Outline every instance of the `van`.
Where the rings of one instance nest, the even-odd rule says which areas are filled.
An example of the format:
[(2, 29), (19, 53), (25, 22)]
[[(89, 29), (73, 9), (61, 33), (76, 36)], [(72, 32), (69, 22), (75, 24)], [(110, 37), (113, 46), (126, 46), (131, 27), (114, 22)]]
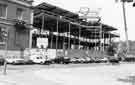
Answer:
[(16, 56), (10, 56), (6, 57), (6, 60), (8, 64), (24, 64), (25, 62), (26, 61), (22, 58), (20, 58)]
[(30, 58), (31, 61), (32, 59), (33, 63), (38, 64), (46, 64), (44, 63), (48, 62), (48, 60), (49, 60), (47, 56), (43, 57), (45, 56), (37, 55), (31, 55)]

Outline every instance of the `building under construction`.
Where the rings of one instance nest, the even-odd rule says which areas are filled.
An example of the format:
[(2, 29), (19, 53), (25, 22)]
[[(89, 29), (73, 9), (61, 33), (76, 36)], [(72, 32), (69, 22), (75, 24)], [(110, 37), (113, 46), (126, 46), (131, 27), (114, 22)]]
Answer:
[[(80, 17), (80, 15), (58, 7), (50, 4), (44, 3), (42, 3), (34, 7), (32, 5), (32, 0), (1, 0), (0, 3), (1, 14), (0, 15), (0, 56), (4, 56), (9, 57), (11, 56), (16, 57), (20, 57), (24, 58), (29, 56), (33, 54), (42, 54), (51, 58), (54, 58), (58, 56), (67, 56), (72, 57), (70, 56), (76, 57), (91, 56), (97, 54), (101, 55), (111, 43), (113, 38), (119, 37), (118, 35), (114, 34), (112, 34), (112, 31), (116, 31), (117, 29), (115, 28), (102, 23), (101, 21), (101, 17), (97, 16), (95, 17), (98, 19), (96, 22), (86, 20), (88, 18), (84, 16)], [(90, 16), (89, 16), (89, 18), (94, 18)]]
[(34, 7), (34, 27), (37, 29), (32, 31), (32, 39), (31, 48), (41, 48), (46, 50), (46, 52), (52, 52), (48, 54), (52, 54), (55, 56), (53, 57), (60, 56), (83, 56), (86, 54), (92, 55), (93, 51), (98, 53), (99, 52), (106, 50), (107, 48), (111, 43), (113, 38), (120, 37), (117, 35), (110, 32), (114, 31), (118, 30), (117, 29), (111, 26), (101, 23), (101, 19), (99, 18), (100, 19), (96, 22), (87, 21), (80, 18), (78, 14), (74, 13), (69, 11), (47, 3), (43, 3)]

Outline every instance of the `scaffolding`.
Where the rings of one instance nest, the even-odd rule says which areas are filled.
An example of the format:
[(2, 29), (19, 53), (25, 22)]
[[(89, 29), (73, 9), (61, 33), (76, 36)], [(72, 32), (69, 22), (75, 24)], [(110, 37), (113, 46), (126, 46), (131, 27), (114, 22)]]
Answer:
[[(51, 7), (52, 9), (54, 6), (44, 3), (35, 7), (34, 14), (34, 26), (37, 28), (41, 28), (40, 31), (43, 31), (48, 30), (49, 32), (49, 34), (44, 36), (47, 36), (49, 40), (49, 44), (48, 48), (52, 49), (56, 49), (56, 56), (58, 56), (57, 53), (58, 53), (58, 49), (63, 49), (63, 51), (68, 50), (70, 50), (72, 45), (74, 45), (74, 49), (80, 49), (81, 46), (85, 48), (93, 49), (97, 50), (97, 48), (98, 46), (98, 49), (104, 51), (104, 49), (111, 43), (106, 43), (107, 39), (114, 37), (119, 37), (119, 36), (112, 34), (108, 31), (118, 30), (117, 29), (110, 26), (104, 24), (100, 22), (99, 21), (95, 23), (95, 22), (91, 24), (91, 22), (84, 21), (80, 19), (79, 18), (78, 14), (74, 14), (74, 13), (68, 11), (61, 8), (55, 7), (52, 11)], [(45, 35), (39, 34), (43, 36)], [(65, 53), (64, 54), (65, 56)]]

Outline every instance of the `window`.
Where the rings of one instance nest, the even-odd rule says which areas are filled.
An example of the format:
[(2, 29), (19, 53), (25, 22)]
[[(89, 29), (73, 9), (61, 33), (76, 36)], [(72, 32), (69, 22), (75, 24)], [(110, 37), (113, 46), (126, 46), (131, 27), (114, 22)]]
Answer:
[(0, 42), (6, 42), (7, 36), (7, 29), (3, 27), (0, 27)]
[(17, 8), (16, 13), (16, 17), (18, 20), (22, 20), (23, 16), (23, 11), (25, 11), (21, 8)]
[(0, 5), (0, 17), (5, 18), (7, 15), (7, 5), (1, 4)]

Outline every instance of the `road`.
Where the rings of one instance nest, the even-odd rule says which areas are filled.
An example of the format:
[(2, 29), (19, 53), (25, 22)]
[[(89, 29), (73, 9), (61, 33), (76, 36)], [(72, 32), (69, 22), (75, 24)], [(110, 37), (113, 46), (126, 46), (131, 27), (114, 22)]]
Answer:
[(3, 76), (1, 72), (0, 75), (0, 85), (135, 85), (135, 64), (133, 63), (126, 63), (118, 65), (104, 64), (84, 64), (72, 65), (74, 64), (66, 65), (49, 65), (51, 66), (43, 65), (18, 65), (14, 66), (10, 65), (8, 66), (7, 75)]

